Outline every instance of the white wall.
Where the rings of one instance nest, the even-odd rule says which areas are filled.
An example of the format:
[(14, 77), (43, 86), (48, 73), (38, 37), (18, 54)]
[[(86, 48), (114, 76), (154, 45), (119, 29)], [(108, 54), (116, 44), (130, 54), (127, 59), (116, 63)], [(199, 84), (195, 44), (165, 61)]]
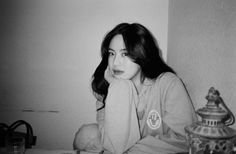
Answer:
[[(210, 87), (212, 86), (219, 90), (223, 99), (226, 104), (234, 114), (236, 117), (236, 92), (236, 45), (236, 0), (187, 0), (170, 0), (169, 16), (168, 43), (168, 63), (175, 68), (175, 69), (184, 80), (189, 91), (194, 104), (197, 109), (201, 108), (206, 105), (207, 101), (205, 98)], [(232, 127), (236, 129), (236, 123)]]
[(168, 1), (164, 0), (58, 0), (2, 0), (0, 3), (0, 76), (0, 122), (6, 122), (9, 124), (18, 119), (23, 119), (31, 123), (35, 133), (38, 137), (37, 148), (50, 148), (71, 149), (74, 134), (79, 127), (84, 123), (95, 122), (95, 100), (91, 92), (90, 85), (91, 75), (100, 61), (100, 45), (105, 33), (117, 24), (121, 22), (138, 22), (143, 24), (153, 32), (161, 47), (166, 59), (167, 42), (168, 8)]

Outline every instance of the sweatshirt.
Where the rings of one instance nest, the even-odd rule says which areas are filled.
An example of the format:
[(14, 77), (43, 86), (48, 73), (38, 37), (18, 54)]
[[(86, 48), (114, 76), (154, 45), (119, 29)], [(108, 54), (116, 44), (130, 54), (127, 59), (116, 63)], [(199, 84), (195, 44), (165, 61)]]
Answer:
[[(123, 79), (116, 80), (109, 85), (108, 94), (105, 103), (106, 103), (105, 108), (97, 111), (97, 122), (99, 126), (99, 129), (102, 135), (102, 143), (105, 153), (120, 154), (165, 154), (183, 152), (187, 152), (188, 150), (187, 142), (185, 136), (185, 126), (191, 125), (197, 120), (193, 105), (183, 83), (179, 77), (172, 73), (168, 72), (166, 73), (162, 73), (159, 77), (154, 80), (146, 79), (144, 81), (144, 85), (139, 94), (131, 80), (121, 80)], [(102, 102), (98, 100), (97, 103), (97, 108), (102, 107)]]

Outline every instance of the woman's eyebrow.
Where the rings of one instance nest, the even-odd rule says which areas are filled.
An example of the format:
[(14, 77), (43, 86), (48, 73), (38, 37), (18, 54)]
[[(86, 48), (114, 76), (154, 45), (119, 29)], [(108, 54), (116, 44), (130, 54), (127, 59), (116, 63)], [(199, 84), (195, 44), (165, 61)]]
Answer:
[(109, 50), (116, 51), (110, 48), (107, 49)]
[[(120, 49), (119, 51), (127, 51), (127, 49), (125, 47), (124, 49)], [(108, 50), (115, 51), (114, 49), (108, 48)]]

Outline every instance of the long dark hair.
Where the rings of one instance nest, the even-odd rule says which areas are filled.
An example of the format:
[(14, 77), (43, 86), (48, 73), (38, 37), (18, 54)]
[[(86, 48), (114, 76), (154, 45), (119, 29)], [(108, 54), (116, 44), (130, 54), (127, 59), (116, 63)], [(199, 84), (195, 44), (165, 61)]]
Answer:
[(124, 41), (126, 49), (130, 58), (136, 63), (140, 66), (143, 78), (147, 78), (154, 79), (158, 77), (161, 73), (166, 72), (170, 72), (175, 73), (172, 68), (169, 67), (163, 60), (161, 56), (161, 51), (155, 39), (151, 33), (147, 28), (142, 25), (138, 23), (131, 23), (133, 24), (126, 23), (122, 23), (118, 25), (108, 33), (106, 35), (103, 40), (101, 47), (101, 55), (102, 59), (100, 63), (93, 74), (92, 79), (91, 86), (95, 96), (101, 96), (105, 99), (107, 95), (109, 83), (104, 79), (104, 73), (108, 65), (108, 55), (109, 57), (108, 49), (111, 41), (113, 37), (119, 34), (123, 36)]

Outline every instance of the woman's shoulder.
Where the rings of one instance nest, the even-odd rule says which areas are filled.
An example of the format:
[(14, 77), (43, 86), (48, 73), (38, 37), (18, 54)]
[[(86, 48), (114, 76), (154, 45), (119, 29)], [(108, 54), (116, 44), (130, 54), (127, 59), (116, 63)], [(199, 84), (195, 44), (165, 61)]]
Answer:
[(161, 74), (157, 77), (155, 84), (156, 85), (159, 87), (167, 87), (172, 84), (176, 84), (176, 83), (178, 84), (182, 84), (182, 82), (180, 78), (175, 74), (171, 72), (165, 72)]
[(165, 82), (169, 82), (175, 80), (180, 80), (180, 78), (175, 74), (171, 72), (165, 72), (161, 74), (157, 77), (156, 81)]

